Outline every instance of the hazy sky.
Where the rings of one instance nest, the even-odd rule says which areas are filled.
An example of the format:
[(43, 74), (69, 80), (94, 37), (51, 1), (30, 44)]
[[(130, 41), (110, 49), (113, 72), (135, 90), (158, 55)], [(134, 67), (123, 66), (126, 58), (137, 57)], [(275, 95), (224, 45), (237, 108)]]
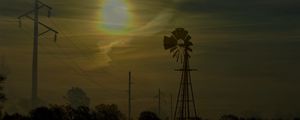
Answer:
[[(164, 93), (165, 104), (163, 112), (168, 113), (170, 94), (176, 95), (179, 82), (179, 73), (172, 70), (180, 66), (163, 47), (163, 36), (168, 35), (177, 27), (184, 27), (189, 31), (194, 43), (191, 66), (199, 70), (192, 73), (196, 103), (200, 115), (207, 117), (212, 117), (227, 113), (264, 116), (270, 115), (277, 116), (299, 115), (300, 107), (299, 98), (300, 86), (299, 75), (300, 62), (300, 30), (300, 8), (300, 1), (294, 0), (255, 0), (249, 1), (239, 0), (121, 0), (42, 0), (53, 7), (52, 18), (46, 18), (46, 9), (41, 10), (41, 22), (53, 27), (60, 32), (57, 43), (53, 43), (53, 37), (51, 33), (45, 35), (40, 38), (39, 65), (39, 98), (51, 104), (60, 104), (65, 103), (63, 97), (68, 89), (74, 86), (82, 87), (91, 98), (93, 104), (108, 103), (117, 103), (123, 112), (127, 112), (127, 97), (128, 71), (133, 71), (133, 110), (136, 115), (143, 110), (156, 110), (157, 103), (154, 97), (160, 87)], [(24, 18), (22, 29), (18, 28), (18, 22), (16, 18), (23, 13), (32, 9), (32, 0), (0, 0), (0, 55), (5, 56), (5, 61), (10, 70), (6, 84), (5, 90), (8, 97), (7, 108), (12, 107), (20, 101), (30, 98), (31, 92), (32, 25), (31, 21)], [(114, 8), (119, 12), (113, 12)]]

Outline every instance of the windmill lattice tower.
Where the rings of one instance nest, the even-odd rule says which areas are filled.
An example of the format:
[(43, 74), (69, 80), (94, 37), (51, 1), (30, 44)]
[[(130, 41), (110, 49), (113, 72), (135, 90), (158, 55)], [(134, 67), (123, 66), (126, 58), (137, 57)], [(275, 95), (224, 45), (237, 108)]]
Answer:
[(164, 47), (166, 50), (170, 50), (171, 54), (172, 54), (173, 58), (175, 58), (178, 63), (179, 61), (182, 65), (182, 68), (176, 70), (181, 72), (181, 78), (179, 91), (178, 93), (176, 105), (173, 118), (175, 120), (194, 120), (198, 119), (197, 114), (193, 92), (191, 77), (190, 71), (192, 71), (195, 69), (190, 69), (189, 62), (190, 57), (191, 59), (190, 52), (192, 52), (191, 46), (194, 44), (190, 41), (191, 37), (188, 33), (184, 28), (178, 28), (173, 31), (171, 36), (170, 37), (166, 36), (164, 38)]

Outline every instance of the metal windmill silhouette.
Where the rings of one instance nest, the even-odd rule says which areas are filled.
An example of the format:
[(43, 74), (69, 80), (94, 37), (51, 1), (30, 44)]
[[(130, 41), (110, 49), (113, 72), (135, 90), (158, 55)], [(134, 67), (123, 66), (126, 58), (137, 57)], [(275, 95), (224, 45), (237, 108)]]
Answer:
[(198, 118), (196, 109), (195, 104), (191, 79), (191, 76), (190, 71), (192, 71), (195, 69), (190, 69), (189, 63), (189, 59), (191, 58), (190, 54), (192, 51), (191, 46), (193, 46), (193, 43), (189, 40), (191, 40), (191, 36), (188, 33), (184, 28), (178, 28), (173, 31), (171, 36), (170, 37), (166, 36), (164, 38), (164, 47), (166, 50), (170, 50), (170, 51), (172, 55), (176, 60), (178, 62), (182, 64), (182, 68), (180, 69), (175, 70), (177, 71), (181, 71), (181, 79), (180, 86), (178, 94), (177, 99), (174, 116), (173, 117), (174, 120), (193, 120)]

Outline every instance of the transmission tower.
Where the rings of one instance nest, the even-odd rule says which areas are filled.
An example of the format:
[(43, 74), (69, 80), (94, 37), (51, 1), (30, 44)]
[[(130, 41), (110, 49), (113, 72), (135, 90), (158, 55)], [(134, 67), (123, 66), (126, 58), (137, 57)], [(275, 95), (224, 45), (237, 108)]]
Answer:
[(182, 65), (182, 67), (183, 68), (175, 70), (181, 72), (181, 78), (179, 91), (177, 96), (177, 100), (173, 118), (175, 120), (193, 120), (198, 119), (197, 114), (193, 92), (191, 77), (190, 71), (194, 71), (194, 69), (190, 69), (189, 62), (190, 57), (190, 52), (192, 52), (192, 50), (190, 47), (194, 44), (190, 41), (191, 37), (188, 33), (184, 28), (178, 28), (173, 31), (171, 36), (170, 37), (166, 36), (164, 38), (164, 47), (166, 50), (170, 50), (171, 53), (174, 59), (175, 57), (178, 63), (179, 61)]
[[(37, 107), (38, 97), (38, 42), (39, 36), (49, 32), (53, 32), (55, 37), (54, 41), (56, 41), (58, 32), (45, 24), (41, 23), (39, 20), (39, 10), (43, 8), (47, 8), (48, 10), (48, 17), (50, 17), (52, 8), (49, 6), (37, 0), (34, 1), (33, 10), (29, 11), (18, 17), (19, 21), (19, 27), (22, 27), (22, 18), (26, 17), (33, 21), (34, 21), (34, 32), (33, 37), (34, 35), (33, 49), (32, 68), (32, 108), (33, 108)], [(40, 33), (39, 30), (39, 25), (40, 25), (46, 28), (47, 30)], [(33, 17), (31, 17), (31, 14), (33, 14)]]

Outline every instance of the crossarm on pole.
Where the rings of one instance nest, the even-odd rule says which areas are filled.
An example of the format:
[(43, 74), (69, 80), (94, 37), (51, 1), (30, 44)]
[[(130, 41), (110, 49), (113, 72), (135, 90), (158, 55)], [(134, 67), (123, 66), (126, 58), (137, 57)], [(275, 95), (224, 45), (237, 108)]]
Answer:
[[(57, 31), (46, 25), (40, 22), (38, 23), (43, 26), (51, 31), (52, 31), (57, 34), (58, 34), (58, 31)], [(25, 16), (28, 18), (32, 20), (35, 20), (31, 17), (29, 16)]]

